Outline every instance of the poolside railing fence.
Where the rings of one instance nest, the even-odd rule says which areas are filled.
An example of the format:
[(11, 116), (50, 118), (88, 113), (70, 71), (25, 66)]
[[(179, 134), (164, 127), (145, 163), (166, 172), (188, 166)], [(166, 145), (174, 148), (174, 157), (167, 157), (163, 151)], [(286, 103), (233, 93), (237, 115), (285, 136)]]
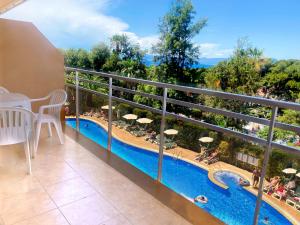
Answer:
[[(300, 111), (300, 104), (297, 103), (244, 95), (200, 88), (191, 87), (140, 79), (127, 77), (109, 73), (99, 72), (81, 69), (66, 67), (65, 69), (66, 73), (65, 78), (69, 81), (64, 84), (76, 90), (76, 95), (75, 99), (76, 105), (76, 128), (79, 132), (79, 91), (84, 91), (107, 98), (109, 107), (108, 114), (108, 150), (111, 151), (112, 133), (112, 101), (128, 104), (135, 107), (144, 109), (161, 115), (159, 154), (157, 180), (161, 183), (162, 175), (162, 168), (164, 149), (164, 133), (166, 120), (166, 116), (171, 116), (183, 121), (192, 123), (199, 126), (236, 137), (265, 147), (264, 155), (255, 212), (253, 224), (257, 225), (259, 212), (261, 206), (263, 191), (263, 182), (266, 175), (267, 167), (272, 149), (279, 149), (285, 152), (292, 154), (300, 155), (300, 149), (273, 141), (274, 132), (274, 128), (278, 128), (300, 134), (300, 127), (296, 125), (284, 123), (276, 121), (278, 109), (287, 109)], [(167, 104), (171, 104), (192, 109), (197, 109), (206, 112), (222, 115), (229, 118), (233, 118), (256, 123), (269, 127), (267, 140), (256, 136), (243, 133), (239, 131), (209, 123), (204, 121), (167, 111)], [(256, 104), (272, 108), (271, 119), (261, 118), (225, 109), (209, 107), (202, 104), (197, 104), (167, 97), (170, 90), (214, 97), (226, 100), (231, 100), (238, 101), (249, 104)], [(162, 105), (161, 109), (159, 109), (116, 96), (113, 95), (113, 91), (120, 91), (124, 93), (139, 95), (147, 98), (161, 101)], [(151, 94), (140, 91), (113, 85), (113, 80), (139, 84), (149, 85), (163, 89), (163, 94), (159, 95)], [(82, 86), (81, 83), (86, 83), (91, 84), (108, 89), (108, 94), (93, 90)], [(108, 79), (108, 83), (91, 80), (80, 77), (80, 74), (90, 75), (103, 78)]]

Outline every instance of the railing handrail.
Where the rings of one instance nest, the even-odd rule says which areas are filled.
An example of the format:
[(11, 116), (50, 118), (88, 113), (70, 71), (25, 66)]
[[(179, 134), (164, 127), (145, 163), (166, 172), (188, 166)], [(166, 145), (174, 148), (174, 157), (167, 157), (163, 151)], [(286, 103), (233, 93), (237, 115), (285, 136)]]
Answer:
[[(165, 116), (172, 116), (180, 120), (193, 123), (215, 131), (231, 135), (252, 142), (262, 145), (265, 149), (260, 182), (254, 217), (253, 224), (257, 225), (258, 221), (258, 217), (261, 206), (263, 191), (263, 184), (272, 148), (277, 148), (290, 153), (300, 155), (300, 150), (290, 146), (280, 144), (273, 141), (274, 129), (276, 127), (285, 130), (289, 130), (300, 134), (300, 127), (298, 126), (284, 123), (276, 122), (277, 113), (279, 108), (283, 108), (300, 111), (300, 104), (291, 102), (276, 100), (259, 97), (237, 94), (207, 89), (182, 86), (178, 85), (133, 78), (125, 77), (118, 75), (81, 69), (66, 67), (66, 71), (76, 72), (75, 77), (66, 75), (67, 78), (75, 79), (75, 85), (66, 83), (65, 85), (76, 89), (76, 127), (79, 131), (79, 90), (87, 91), (96, 95), (108, 97), (109, 103), (108, 138), (108, 150), (111, 150), (112, 130), (112, 100), (130, 104), (136, 107), (142, 108), (162, 115), (160, 129), (160, 142), (159, 149), (158, 172), (157, 180), (160, 182), (162, 178), (162, 171), (164, 138), (165, 120)], [(224, 115), (228, 117), (235, 118), (242, 120), (263, 124), (269, 127), (267, 140), (227, 128), (209, 123), (204, 121), (186, 117), (172, 112), (167, 112), (166, 107), (167, 103), (174, 104), (190, 108), (195, 108), (200, 110)], [(191, 93), (202, 94), (217, 97), (224, 99), (236, 100), (245, 102), (258, 104), (271, 107), (272, 111), (271, 120), (252, 116), (223, 109), (214, 108), (199, 104), (177, 100), (167, 96), (168, 90), (169, 89)], [(122, 91), (162, 101), (162, 109), (158, 109), (115, 96), (113, 96), (113, 90)], [(121, 80), (134, 83), (150, 85), (163, 89), (163, 96), (156, 95), (129, 89), (113, 85), (112, 79)], [(96, 85), (108, 88), (110, 94), (106, 94), (80, 86), (80, 81), (92, 83)], [(89, 74), (109, 78), (109, 84), (107, 84), (82, 78), (79, 78), (79, 73)]]
[(166, 83), (147, 80), (143, 79), (126, 77), (114, 74), (89, 70), (81, 69), (77, 68), (65, 67), (65, 70), (68, 71), (78, 72), (95, 75), (120, 80), (143, 84), (155, 86), (161, 88), (166, 88), (191, 93), (208, 95), (225, 99), (233, 100), (237, 100), (245, 102), (249, 102), (259, 104), (266, 106), (274, 107), (283, 108), (300, 111), (300, 104), (292, 102), (279, 100), (270, 99), (256, 96), (252, 96), (232, 93), (214, 90), (202, 88), (189, 87), (180, 85)]

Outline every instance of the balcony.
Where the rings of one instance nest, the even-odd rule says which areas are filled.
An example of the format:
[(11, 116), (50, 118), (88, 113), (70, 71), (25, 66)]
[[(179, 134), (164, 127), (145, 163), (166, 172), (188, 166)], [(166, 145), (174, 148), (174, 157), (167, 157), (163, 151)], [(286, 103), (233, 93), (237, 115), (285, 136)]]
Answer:
[[(3, 21), (20, 29), (7, 29), (6, 35), (20, 37), (18, 32), (30, 39), (30, 35), (20, 28), (34, 32), (34, 38), (27, 50), (19, 47), (28, 45), (22, 39), (12, 39), (20, 45), (13, 43), (4, 44), (9, 48), (0, 53), (7, 56), (0, 71), (1, 86), (5, 86), (15, 92), (23, 93), (32, 98), (40, 97), (55, 88), (66, 88), (69, 97), (66, 109), (65, 144), (60, 146), (57, 136), (47, 137), (47, 131), (43, 129), (37, 156), (32, 160), (33, 172), (32, 176), (25, 175), (26, 167), (22, 146), (1, 147), (0, 161), (1, 165), (0, 208), (0, 217), (4, 224), (76, 224), (80, 225), (93, 224), (156, 224), (233, 224), (237, 223), (262, 224), (265, 216), (276, 224), (298, 224), (300, 217), (298, 208), (263, 192), (269, 160), (272, 149), (276, 149), (292, 157), (299, 157), (299, 148), (275, 142), (272, 137), (274, 127), (299, 133), (300, 127), (276, 121), (278, 108), (300, 111), (300, 104), (234, 94), (210, 90), (142, 80), (105, 73), (72, 68), (63, 68), (62, 56), (29, 24), (20, 24), (16, 22)], [(167, 96), (172, 91), (211, 97), (266, 106), (271, 114), (271, 118), (260, 118), (220, 108), (207, 107), (203, 104), (185, 101)], [(203, 161), (197, 160), (201, 153), (198, 149), (189, 149), (188, 146), (211, 148), (208, 143), (199, 143), (198, 139), (205, 136), (218, 141), (218, 145), (210, 144), (215, 148), (229, 136), (235, 137), (233, 145), (241, 140), (251, 144), (246, 146), (262, 150), (259, 158), (249, 154), (248, 149), (229, 156), (234, 163), (218, 160), (210, 163), (208, 155)], [(174, 105), (224, 116), (240, 121), (254, 122), (269, 127), (270, 131), (266, 139), (228, 127), (210, 123), (193, 116), (187, 116), (170, 110)], [(147, 125), (137, 124), (133, 121), (125, 121), (122, 117), (129, 113), (135, 113), (152, 120), (151, 129), (157, 134), (151, 143), (144, 135), (137, 135), (136, 126), (142, 131), (147, 131)], [(257, 188), (249, 186), (244, 188), (239, 186), (236, 177), (252, 182), (251, 170), (258, 166), (262, 168), (261, 181)], [(130, 87), (132, 83), (148, 85), (161, 89), (161, 95), (153, 95)], [(157, 107), (135, 102), (129, 95), (136, 95), (157, 101), (161, 104)], [(166, 144), (177, 143), (177, 139), (192, 135), (192, 130), (198, 130), (193, 141), (168, 148)], [(163, 132), (175, 128), (179, 131), (177, 137), (167, 137)], [(203, 203), (196, 202), (198, 195), (208, 196), (208, 201)], [(22, 72), (29, 79), (15, 83)], [(43, 45), (46, 50), (42, 51), (33, 45)], [(9, 54), (12, 49), (16, 51), (15, 57)], [(18, 67), (11, 66), (17, 61)], [(28, 52), (32, 53), (32, 58), (28, 56)], [(21, 63), (25, 58), (27, 63)], [(88, 76), (96, 79), (87, 79)]]
[[(1, 148), (1, 161), (0, 214), (3, 222), (0, 224), (55, 224), (59, 225), (74, 224), (152, 224), (154, 216), (157, 224), (191, 224), (144, 190), (124, 175), (112, 167), (109, 163), (115, 163), (112, 158), (104, 160), (99, 158), (86, 149), (83, 145), (88, 143), (78, 143), (71, 129), (65, 137), (65, 145), (60, 145), (57, 137), (48, 138), (46, 129), (41, 139), (38, 156), (33, 160), (33, 175), (29, 176), (24, 173), (26, 166), (22, 147), (9, 147)], [(89, 143), (91, 148), (94, 143)], [(140, 176), (139, 179), (146, 179)]]

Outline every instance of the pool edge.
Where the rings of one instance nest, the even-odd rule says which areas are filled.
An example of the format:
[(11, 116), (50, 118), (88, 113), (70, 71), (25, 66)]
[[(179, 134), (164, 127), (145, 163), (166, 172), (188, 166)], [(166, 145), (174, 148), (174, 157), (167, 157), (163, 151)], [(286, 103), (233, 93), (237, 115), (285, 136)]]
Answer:
[[(213, 175), (217, 172), (220, 171), (224, 171), (233, 172), (233, 171), (228, 170), (224, 169), (209, 169), (203, 165), (197, 163), (191, 160), (180, 157), (182, 158), (178, 158), (183, 161), (191, 164), (202, 169), (203, 169), (208, 172), (208, 177), (211, 182), (220, 187), (226, 190), (228, 187), (215, 179)], [(263, 195), (263, 200), (275, 209), (294, 225), (298, 225), (297, 220), (287, 212), (283, 211), (280, 207), (276, 205), (268, 199)], [(158, 153), (158, 150), (152, 149), (151, 148), (143, 147), (133, 144), (127, 141), (122, 139), (112, 131), (112, 136), (119, 141), (120, 141), (128, 145), (129, 145), (149, 151), (153, 152)], [(106, 131), (108, 130), (105, 126), (96, 120), (92, 118), (83, 117), (79, 119), (82, 119), (87, 120), (92, 122), (95, 123), (100, 126)], [(252, 190), (248, 187), (242, 187), (246, 190), (252, 194), (256, 196), (258, 196), (257, 195), (254, 190)], [(170, 157), (174, 158), (174, 156), (168, 152), (164, 152), (164, 155), (170, 156)], [(244, 175), (243, 175), (238, 172), (234, 171), (234, 172), (242, 177), (244, 177)], [(71, 118), (69, 119), (73, 119), (76, 117), (66, 117), (66, 119)], [(177, 194), (181, 196), (188, 201), (185, 197), (175, 192)], [(148, 176), (152, 179), (149, 175), (146, 176)], [(212, 216), (215, 218), (214, 216), (210, 214)], [(172, 207), (167, 206), (170, 208)]]

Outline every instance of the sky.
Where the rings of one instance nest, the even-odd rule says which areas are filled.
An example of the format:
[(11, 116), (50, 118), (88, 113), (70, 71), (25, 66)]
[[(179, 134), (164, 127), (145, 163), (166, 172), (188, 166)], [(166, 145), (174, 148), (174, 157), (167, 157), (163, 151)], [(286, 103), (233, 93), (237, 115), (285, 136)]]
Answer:
[[(170, 8), (172, 0), (50, 0), (27, 0), (26, 2), (2, 15), (0, 17), (33, 22), (44, 35), (58, 48), (82, 48), (89, 49), (101, 41), (109, 43), (109, 39), (112, 35), (126, 33), (132, 41), (138, 43), (144, 49), (150, 49), (153, 44), (157, 43), (159, 35), (158, 26), (160, 20)], [(225, 58), (231, 55), (239, 38), (247, 38), (252, 45), (263, 50), (265, 56), (277, 59), (300, 59), (300, 0), (192, 0), (197, 13), (195, 19), (208, 18), (208, 24), (192, 42), (200, 46), (201, 57), (212, 58)]]

